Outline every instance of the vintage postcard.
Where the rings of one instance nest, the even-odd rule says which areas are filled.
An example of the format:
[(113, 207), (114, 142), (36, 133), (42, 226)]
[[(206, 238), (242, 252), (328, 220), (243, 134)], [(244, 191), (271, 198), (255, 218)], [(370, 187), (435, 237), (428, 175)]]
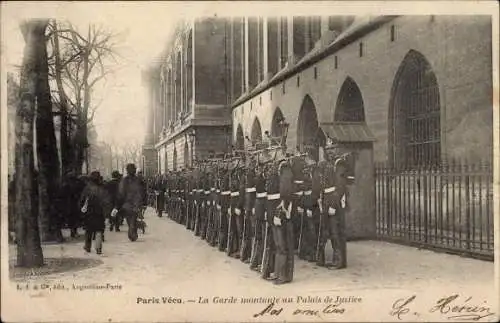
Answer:
[(499, 135), (498, 4), (494, 1), (271, 1), (31, 2), (2, 2), (1, 7), (1, 320), (7, 322), (250, 322), (496, 322), (500, 319), (499, 286)]

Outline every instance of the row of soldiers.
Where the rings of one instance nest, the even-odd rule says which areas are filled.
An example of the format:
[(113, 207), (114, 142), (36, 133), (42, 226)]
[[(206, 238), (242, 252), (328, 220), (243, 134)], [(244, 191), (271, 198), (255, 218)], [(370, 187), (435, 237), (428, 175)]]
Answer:
[[(345, 211), (348, 185), (351, 180), (350, 154), (340, 154), (332, 147), (325, 147), (325, 160), (318, 163), (308, 154), (287, 154), (283, 146), (278, 145), (222, 158), (212, 158), (199, 163), (193, 168), (156, 177), (153, 184), (156, 195), (157, 215), (161, 216), (165, 210), (170, 218), (185, 226), (211, 245), (248, 264), (252, 270), (259, 271), (264, 279), (272, 280), (276, 285), (292, 282), (294, 271), (294, 255), (297, 250), (299, 258), (324, 266), (340, 269), (346, 267)], [(326, 263), (325, 248), (327, 241), (331, 241), (333, 252), (331, 263)]]

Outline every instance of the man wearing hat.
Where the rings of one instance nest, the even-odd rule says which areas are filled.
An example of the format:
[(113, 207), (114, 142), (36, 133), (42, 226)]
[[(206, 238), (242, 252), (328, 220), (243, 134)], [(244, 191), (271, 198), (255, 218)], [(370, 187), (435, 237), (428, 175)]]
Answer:
[(126, 218), (129, 229), (128, 230), (128, 236), (130, 241), (136, 241), (138, 237), (137, 230), (137, 218), (141, 215), (142, 209), (145, 205), (144, 192), (145, 188), (140, 178), (136, 176), (136, 168), (134, 164), (127, 164), (126, 169), (127, 175), (120, 181), (117, 204), (113, 213), (117, 213), (120, 209)]

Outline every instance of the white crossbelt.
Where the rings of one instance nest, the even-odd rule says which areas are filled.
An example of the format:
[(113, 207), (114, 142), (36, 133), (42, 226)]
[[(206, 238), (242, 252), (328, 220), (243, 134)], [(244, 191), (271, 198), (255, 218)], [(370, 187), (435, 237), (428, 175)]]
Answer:
[(231, 196), (234, 197), (239, 196), (239, 192), (231, 192)]
[(267, 196), (267, 192), (259, 192), (261, 193), (257, 193), (256, 196), (258, 198), (263, 198)]
[(307, 190), (309, 191), (304, 191), (304, 195), (311, 195), (312, 194), (312, 190)]
[(198, 189), (197, 192), (200, 193), (205, 191), (202, 189)]
[(231, 194), (231, 191), (224, 191), (220, 193), (222, 194), (220, 195), (227, 195)]
[(218, 190), (217, 188), (216, 193), (220, 193), (221, 192), (219, 188)]
[(294, 183), (299, 184), (305, 183), (303, 182), (305, 181), (298, 180), (294, 180)]
[(275, 193), (277, 194), (268, 194), (267, 197), (268, 200), (275, 200), (280, 198), (280, 193)]
[(300, 196), (301, 196), (305, 193), (302, 191), (297, 191), (299, 192), (295, 192), (294, 194)]
[(330, 193), (335, 191), (337, 189), (335, 188), (337, 187), (334, 186), (324, 189), (324, 193)]
[(211, 188), (210, 191), (212, 191), (212, 192), (216, 190), (215, 188)]
[(210, 191), (204, 191), (205, 194), (210, 194)]
[(256, 190), (256, 188), (254, 187), (250, 187), (252, 188), (246, 188), (245, 192), (246, 191), (248, 193), (255, 192)]

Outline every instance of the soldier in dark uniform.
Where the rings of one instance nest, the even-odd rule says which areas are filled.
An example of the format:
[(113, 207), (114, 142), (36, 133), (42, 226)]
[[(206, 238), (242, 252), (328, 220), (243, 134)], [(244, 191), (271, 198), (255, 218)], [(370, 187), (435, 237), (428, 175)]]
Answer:
[(332, 267), (338, 269), (345, 268), (347, 263), (346, 254), (345, 219), (345, 213), (347, 186), (348, 182), (347, 177), (348, 166), (346, 161), (341, 155), (340, 157), (333, 144), (325, 148), (325, 153), (326, 161), (322, 162), (322, 177), (323, 177), (321, 205), (320, 209), (321, 213), (317, 257), (317, 264), (320, 266), (325, 266), (325, 246), (328, 239), (332, 242), (333, 254)]
[(220, 187), (220, 194), (219, 203), (218, 207), (220, 207), (220, 219), (218, 247), (220, 251), (225, 251), (227, 247), (229, 219), (230, 201), (230, 192), (231, 194), (230, 185), (230, 170), (226, 161), (223, 167), (223, 170), (220, 176), (221, 180)]
[(304, 204), (304, 172), (305, 166), (304, 157), (299, 153), (291, 159), (290, 164), (293, 177), (293, 184), (292, 217), (292, 221), (294, 233), (294, 249), (299, 249), (301, 230), (303, 226), (304, 218), (303, 219), (304, 214), (303, 210)]
[[(279, 214), (278, 208), (280, 204), (280, 189), (279, 187), (280, 181), (277, 162), (273, 161), (271, 165), (269, 165), (266, 174), (267, 179), (266, 186), (267, 195), (266, 212), (266, 227), (263, 257), (261, 269), (261, 278), (272, 280), (276, 279), (275, 267), (276, 257), (276, 245), (274, 236), (276, 232), (274, 221), (274, 216)], [(274, 273), (274, 275), (270, 274)]]
[(163, 185), (163, 175), (158, 174), (155, 178), (154, 185), (155, 194), (156, 198), (156, 204), (155, 202), (156, 212), (158, 217), (162, 217), (162, 214), (164, 209), (164, 205), (165, 193)]
[(252, 250), (252, 240), (254, 233), (255, 220), (254, 219), (254, 210), (256, 194), (255, 179), (255, 164), (253, 159), (249, 158), (248, 163), (245, 168), (244, 181), (245, 187), (245, 191), (243, 200), (244, 210), (242, 217), (243, 225), (240, 253), (241, 260), (249, 263), (250, 261)]
[(274, 211), (273, 218), (274, 230), (273, 234), (276, 246), (275, 267), (276, 280), (273, 282), (276, 284), (290, 283), (293, 279), (295, 242), (294, 237), (294, 232), (292, 216), (292, 208), (294, 188), (293, 185), (293, 173), (289, 161), (285, 159), (280, 162), (278, 166), (279, 186), (279, 198), (280, 204)]
[(228, 227), (228, 245), (226, 250), (227, 254), (233, 257), (238, 258), (240, 257), (239, 250), (240, 231), (238, 229), (239, 225), (238, 224), (238, 218), (241, 214), (241, 207), (239, 204), (240, 199), (239, 196), (240, 194), (239, 163), (233, 164), (231, 171), (230, 180), (230, 206), (228, 212), (229, 216)]
[(258, 163), (255, 174), (255, 183), (256, 193), (254, 207), (252, 211), (253, 228), (254, 234), (252, 244), (252, 253), (250, 263), (250, 269), (258, 271), (261, 266), (264, 248), (264, 238), (266, 234), (266, 203), (267, 199), (266, 184), (265, 167), (263, 163)]
[(199, 164), (195, 171), (195, 176), (194, 180), (196, 188), (194, 194), (194, 228), (195, 236), (200, 236), (201, 232), (201, 205), (203, 200), (202, 197), (204, 191), (202, 188), (203, 185), (202, 170)]
[(318, 202), (321, 192), (321, 176), (315, 162), (312, 158), (308, 157), (307, 156), (304, 174), (304, 201), (302, 213), (303, 221), (301, 228), (301, 240), (299, 244), (299, 257), (310, 262), (314, 262), (315, 261), (318, 238), (319, 222), (319, 206)]

